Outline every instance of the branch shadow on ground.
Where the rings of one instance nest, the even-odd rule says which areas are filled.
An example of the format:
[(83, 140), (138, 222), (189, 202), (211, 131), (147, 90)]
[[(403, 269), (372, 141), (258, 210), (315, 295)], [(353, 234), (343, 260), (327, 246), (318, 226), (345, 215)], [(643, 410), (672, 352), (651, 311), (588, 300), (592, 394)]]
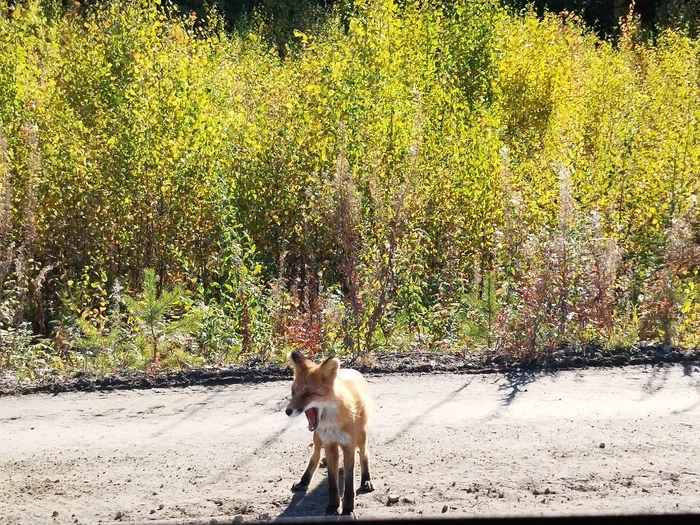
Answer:
[[(290, 421), (284, 426), (264, 440), (257, 448), (243, 457), (240, 461), (236, 463), (236, 468), (241, 468), (247, 466), (253, 459), (256, 456), (263, 450), (269, 447), (279, 439), (281, 435), (288, 431), (291, 427), (293, 422)], [(212, 480), (213, 484), (220, 482), (230, 471), (222, 469)]]
[(240, 467), (246, 466), (252, 460), (254, 456), (258, 455), (261, 451), (268, 448), (279, 439), (282, 434), (283, 434), (291, 428), (293, 422), (289, 421), (286, 425), (276, 432), (269, 437), (258, 446), (254, 451), (250, 453), (242, 459), (238, 465)]
[[(254, 410), (251, 415), (245, 419), (233, 423), (224, 429), (223, 433), (227, 433), (234, 429), (238, 429), (251, 423), (259, 420), (263, 414), (257, 413)], [(288, 403), (288, 399), (282, 399), (273, 406), (264, 411), (264, 415), (270, 415), (278, 413), (282, 414), (285, 407)], [(266, 407), (271, 400), (280, 398), (277, 394), (276, 394), (254, 404), (252, 408), (259, 407)]]
[(384, 442), (385, 445), (391, 444), (397, 440), (419, 421), (425, 418), (425, 416), (440, 406), (453, 400), (456, 396), (470, 385), (473, 379), (469, 379), (469, 380), (442, 399), (424, 410), (402, 426), (400, 430), (393, 436)]
[(671, 413), (674, 415), (678, 415), (686, 413), (692, 411), (699, 406), (700, 406), (700, 399), (692, 404), (685, 408), (672, 411)]
[(184, 409), (179, 412), (184, 415), (165, 425), (151, 435), (151, 438), (156, 438), (175, 428), (204, 408), (216, 397), (220, 394), (220, 390), (215, 390), (205, 398), (204, 401), (194, 403), (194, 408), (188, 411)]
[[(697, 377), (698, 368), (696, 363), (686, 361), (682, 363), (683, 369), (683, 377), (689, 377), (693, 385), (700, 395), (700, 378)], [(700, 405), (700, 399), (685, 408), (672, 411), (672, 414), (677, 415), (683, 414), (692, 411)]]
[(550, 370), (530, 369), (513, 369), (507, 371), (504, 375), (504, 381), (498, 387), (499, 392), (504, 392), (502, 399), (502, 405), (505, 407), (509, 406), (514, 401), (518, 394), (527, 390), (523, 388), (543, 376), (554, 376), (556, 373)]
[(691, 361), (684, 361), (683, 363), (682, 361), (683, 371), (683, 375), (686, 376), (693, 376), (694, 373), (698, 372), (698, 369), (697, 364)]
[[(662, 363), (651, 365), (651, 369), (648, 378), (643, 387), (645, 397), (650, 397), (662, 390), (668, 378), (669, 371), (669, 367)], [(684, 375), (687, 375), (685, 368), (684, 370)]]

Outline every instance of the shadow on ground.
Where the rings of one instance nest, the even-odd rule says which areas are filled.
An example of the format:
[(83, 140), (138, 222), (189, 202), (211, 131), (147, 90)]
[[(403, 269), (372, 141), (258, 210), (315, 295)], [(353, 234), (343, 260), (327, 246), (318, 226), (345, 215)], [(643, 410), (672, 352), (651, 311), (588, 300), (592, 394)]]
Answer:
[(394, 442), (416, 425), (416, 423), (423, 420), (427, 414), (429, 414), (442, 405), (452, 401), (456, 396), (470, 385), (474, 378), (470, 378), (469, 380), (442, 399), (415, 416), (409, 421), (403, 425), (403, 427), (393, 436), (387, 440), (386, 440), (384, 444), (391, 444)]
[[(645, 366), (644, 370), (649, 374), (647, 380), (643, 386), (644, 396), (646, 398), (653, 396), (664, 388), (669, 378), (669, 374), (672, 370), (666, 363), (659, 363)], [(700, 380), (698, 363), (693, 361), (682, 361), (683, 372), (683, 376), (690, 378), (691, 382), (700, 390)]]
[[(669, 368), (662, 363), (658, 364), (650, 365), (650, 372), (647, 380), (643, 387), (646, 398), (650, 397), (662, 390), (668, 379)], [(684, 375), (688, 375), (688, 369), (684, 367)]]
[(277, 518), (278, 519), (307, 517), (312, 516), (323, 516), (328, 503), (328, 485), (324, 471), (324, 480), (312, 489), (305, 492), (294, 492), (291, 500), (287, 507)]
[[(314, 476), (323, 476), (323, 480), (312, 489), (305, 492), (294, 492), (291, 500), (286, 509), (275, 518), (275, 521), (281, 521), (293, 518), (323, 518), (325, 510), (328, 505), (328, 491), (327, 468), (320, 468)], [(339, 468), (339, 491), (341, 495), (341, 507), (342, 505), (342, 496), (344, 488), (344, 477), (343, 468)], [(329, 520), (348, 520), (349, 516), (338, 516), (336, 517), (325, 517)], [(356, 495), (356, 507), (358, 502)]]
[(204, 401), (195, 405), (193, 409), (187, 410), (185, 409), (181, 410), (181, 416), (171, 422), (166, 424), (150, 436), (154, 438), (161, 436), (171, 431), (186, 421), (194, 416), (218, 396), (222, 392), (219, 390), (214, 390)]
[[(696, 363), (684, 362), (683, 365), (683, 376), (688, 377), (700, 395), (700, 377), (697, 376), (700, 370)], [(683, 409), (673, 411), (672, 413), (675, 415), (683, 414), (693, 410), (700, 405), (700, 399), (691, 404), (687, 407)]]
[(697, 364), (690, 361), (685, 361), (682, 363), (684, 376), (693, 376), (694, 373), (696, 373), (700, 372), (700, 369)]
[(504, 393), (502, 399), (502, 404), (505, 408), (511, 404), (519, 393), (526, 391), (525, 387), (543, 376), (551, 377), (556, 375), (556, 372), (549, 370), (525, 369), (514, 369), (507, 371), (504, 375), (504, 381), (499, 385), (498, 390)]

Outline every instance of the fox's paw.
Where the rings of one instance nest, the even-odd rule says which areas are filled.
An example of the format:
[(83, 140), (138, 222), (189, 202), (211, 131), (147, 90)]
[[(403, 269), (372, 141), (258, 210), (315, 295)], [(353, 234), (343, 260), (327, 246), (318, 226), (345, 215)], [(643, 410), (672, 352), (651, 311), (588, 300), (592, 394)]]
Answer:
[(329, 516), (336, 516), (339, 514), (338, 511), (338, 507), (331, 504), (326, 509), (324, 513), (324, 515)]
[(347, 511), (343, 510), (342, 515), (346, 517), (347, 519), (352, 520), (357, 520), (357, 517), (354, 511), (352, 510)]
[(374, 491), (373, 483), (369, 480), (365, 480), (360, 486), (357, 491), (358, 494), (367, 493)]
[(308, 484), (305, 484), (300, 481), (301, 482), (294, 483), (291, 489), (292, 491), (299, 492), (303, 492), (307, 491), (308, 487)]

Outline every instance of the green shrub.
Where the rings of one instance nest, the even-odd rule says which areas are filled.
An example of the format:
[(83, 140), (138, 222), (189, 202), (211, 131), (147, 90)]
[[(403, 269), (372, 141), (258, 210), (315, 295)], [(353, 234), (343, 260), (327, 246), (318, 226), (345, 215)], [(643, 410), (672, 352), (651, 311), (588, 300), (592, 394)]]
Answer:
[[(574, 16), (513, 12), (490, 0), (437, 3), (364, 0), (328, 11), (324, 19), (275, 33), (268, 19), (257, 17), (228, 34), (214, 13), (207, 28), (196, 27), (194, 18), (146, 2), (111, 2), (83, 13), (46, 10), (44, 1), (30, 0), (0, 14), (0, 325), (8, 334), (29, 320), (33, 336), (51, 336), (57, 353), (71, 367), (86, 355), (101, 366), (144, 366), (158, 354), (177, 363), (277, 358), (295, 346), (355, 356), (409, 344), (433, 350), (494, 348), (517, 355), (546, 352), (563, 343), (574, 345), (593, 340), (611, 344), (645, 336), (696, 345), (700, 312), (697, 281), (697, 196), (700, 185), (699, 41), (678, 30), (663, 30), (652, 38), (642, 31), (634, 15), (627, 18), (616, 41), (601, 41)], [(197, 311), (187, 329), (171, 316), (187, 307)], [(124, 286), (124, 302), (117, 307), (111, 294), (117, 281)], [(144, 281), (147, 285), (140, 299), (127, 299)], [(169, 329), (192, 334), (182, 345)]]

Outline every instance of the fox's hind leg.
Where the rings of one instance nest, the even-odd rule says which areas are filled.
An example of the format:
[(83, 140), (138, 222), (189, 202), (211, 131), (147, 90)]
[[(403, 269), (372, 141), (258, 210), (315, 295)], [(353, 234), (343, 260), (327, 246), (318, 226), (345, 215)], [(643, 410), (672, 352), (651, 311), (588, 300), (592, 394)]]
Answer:
[(322, 445), (320, 440), (314, 431), (313, 438), (313, 452), (306, 470), (299, 481), (292, 486), (292, 491), (306, 491), (317, 468), (319, 463)]
[(369, 461), (369, 456), (366, 445), (367, 437), (366, 431), (363, 431), (360, 435), (358, 444), (361, 469), (361, 481), (357, 493), (373, 492), (374, 488), (371, 479)]

